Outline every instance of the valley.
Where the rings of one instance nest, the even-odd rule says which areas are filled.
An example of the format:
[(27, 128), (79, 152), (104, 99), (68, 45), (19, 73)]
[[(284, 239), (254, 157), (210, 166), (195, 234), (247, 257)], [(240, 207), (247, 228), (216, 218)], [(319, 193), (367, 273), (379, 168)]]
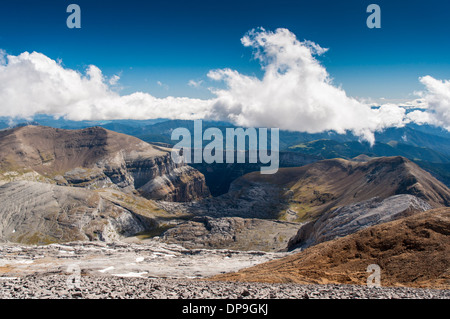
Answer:
[[(83, 280), (115, 282), (119, 280), (182, 280), (185, 284), (194, 279), (207, 280), (197, 285), (215, 285), (222, 282), (281, 284), (310, 285), (364, 285), (368, 275), (365, 268), (370, 264), (379, 264), (382, 269), (382, 285), (392, 287), (412, 287), (420, 289), (440, 289), (446, 293), (450, 287), (448, 272), (450, 265), (448, 209), (450, 205), (450, 191), (447, 186), (413, 161), (402, 156), (375, 156), (353, 153), (346, 158), (321, 159), (323, 154), (294, 151), (279, 151), (280, 168), (276, 174), (264, 175), (260, 173), (261, 164), (176, 164), (170, 157), (170, 144), (147, 143), (135, 137), (98, 127), (71, 130), (33, 125), (28, 125), (0, 131), (0, 285), (0, 294), (8, 294), (1, 285), (33, 279), (58, 281), (70, 275), (70, 266), (77, 265)], [(65, 291), (64, 296), (71, 298), (73, 292)], [(440, 291), (431, 295), (440, 297)]]

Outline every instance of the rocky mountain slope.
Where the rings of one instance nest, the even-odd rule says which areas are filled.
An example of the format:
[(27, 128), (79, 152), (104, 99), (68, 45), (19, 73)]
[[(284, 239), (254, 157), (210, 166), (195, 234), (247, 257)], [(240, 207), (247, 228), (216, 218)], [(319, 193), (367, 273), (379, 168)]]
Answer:
[(44, 244), (77, 241), (116, 241), (143, 232), (156, 229), (168, 219), (174, 222), (182, 220), (186, 216), (167, 213), (157, 208), (154, 202), (138, 196), (128, 195), (116, 190), (107, 189), (99, 190), (93, 190), (27, 181), (16, 181), (0, 186), (0, 241), (6, 241), (27, 244)]
[(205, 183), (204, 177), (201, 173), (189, 166), (175, 164), (171, 159), (170, 150), (148, 144), (136, 138), (97, 127), (78, 130), (67, 130), (36, 126), (26, 126), (8, 130), (0, 131), (0, 182), (5, 183), (15, 180), (28, 180), (46, 182), (66, 186), (74, 186), (94, 189), (99, 188), (115, 188), (130, 193), (134, 191), (147, 198), (174, 201), (191, 201), (209, 196), (209, 191)]
[(262, 175), (256, 172), (248, 174), (240, 178), (233, 183), (234, 189), (247, 189), (264, 185), (277, 188), (280, 201), (285, 203), (284, 208), (280, 209), (280, 218), (290, 217), (291, 220), (304, 221), (314, 220), (324, 213), (339, 207), (368, 200), (375, 197), (382, 199), (399, 194), (411, 194), (425, 201), (433, 207), (439, 207), (450, 206), (450, 190), (432, 176), (404, 157), (388, 157), (386, 158), (378, 158), (365, 162), (351, 161), (340, 159), (325, 160), (301, 167), (289, 168), (281, 168), (275, 175)]
[[(97, 127), (79, 130), (66, 130), (35, 126), (26, 126), (0, 132), (0, 199), (4, 204), (0, 214), (0, 235), (3, 240), (26, 243), (66, 242), (76, 240), (114, 240), (137, 235), (144, 239), (158, 236), (161, 241), (183, 245), (189, 248), (230, 248), (234, 249), (275, 251), (287, 249), (289, 240), (291, 248), (309, 242), (315, 243), (351, 233), (364, 227), (391, 220), (415, 209), (420, 210), (447, 205), (450, 201), (450, 191), (430, 175), (408, 160), (400, 157), (374, 159), (367, 162), (359, 162), (336, 159), (321, 161), (301, 167), (284, 168), (274, 175), (262, 175), (258, 172), (247, 174), (231, 184), (229, 193), (211, 198), (203, 175), (190, 166), (176, 164), (171, 160), (170, 149), (148, 144), (136, 138)], [(396, 194), (412, 194), (402, 204), (395, 200), (381, 205), (380, 210), (395, 203), (393, 211), (375, 214), (378, 202)], [(323, 214), (327, 214), (313, 226), (307, 225), (297, 234), (301, 222), (314, 221)], [(371, 209), (370, 213), (363, 210), (368, 204)], [(323, 227), (327, 224), (341, 227)], [(340, 207), (339, 213), (332, 215)]]
[(272, 251), (304, 247), (337, 237), (347, 235), (367, 227), (399, 218), (414, 213), (445, 205), (450, 198), (450, 191), (430, 175), (406, 159), (399, 157), (392, 158), (378, 158), (366, 162), (348, 161), (339, 159), (322, 161), (303, 167), (281, 169), (276, 175), (263, 176), (256, 172), (248, 174), (232, 183), (229, 192), (223, 195), (193, 203), (173, 203), (157, 202), (158, 207), (169, 212), (183, 212), (187, 214), (201, 216), (194, 220), (176, 225), (162, 234), (162, 241), (194, 247), (216, 248), (229, 247), (266, 250)]
[(383, 200), (375, 198), (362, 202), (340, 207), (323, 214), (316, 220), (303, 225), (295, 236), (291, 238), (288, 244), (288, 249), (294, 249), (299, 247), (306, 248), (339, 237), (343, 237), (365, 228), (411, 215), (418, 212), (423, 212), (431, 209), (430, 205), (424, 201), (412, 195), (401, 194), (389, 197)]
[(367, 267), (372, 264), (378, 264), (381, 269), (381, 286), (388, 286), (431, 287), (443, 289), (450, 289), (450, 208), (441, 208), (417, 214), (404, 218), (370, 227), (348, 236), (319, 244), (296, 254), (236, 272), (212, 277), (212, 280), (231, 281), (313, 283), (327, 284), (332, 283), (365, 285), (368, 277)]

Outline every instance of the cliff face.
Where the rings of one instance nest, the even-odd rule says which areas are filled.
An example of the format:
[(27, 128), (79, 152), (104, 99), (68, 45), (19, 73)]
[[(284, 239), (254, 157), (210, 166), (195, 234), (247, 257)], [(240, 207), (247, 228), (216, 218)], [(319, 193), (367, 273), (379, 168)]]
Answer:
[(412, 162), (402, 157), (386, 157), (372, 160), (368, 162), (358, 162), (336, 159), (321, 161), (301, 167), (287, 168), (280, 168), (276, 174), (270, 175), (262, 175), (256, 172), (248, 174), (240, 178), (233, 183), (234, 187), (249, 188), (256, 183), (277, 186), (287, 204), (286, 215), (291, 215), (294, 220), (302, 222), (318, 219), (323, 214), (339, 207), (361, 202), (377, 197), (384, 199), (394, 195), (409, 194), (422, 199), (434, 208), (450, 206), (450, 190), (435, 178)]
[(280, 251), (285, 250), (286, 240), (295, 234), (299, 224), (270, 220), (233, 217), (215, 218), (207, 216), (195, 216), (192, 220), (178, 225), (164, 232), (161, 236), (161, 240), (166, 243), (172, 243), (180, 245), (190, 249), (212, 249), (220, 249), (268, 251)]
[(386, 199), (374, 198), (366, 201), (337, 208), (321, 215), (317, 220), (307, 223), (300, 228), (296, 236), (290, 239), (288, 246), (289, 249), (294, 249), (300, 247), (304, 249), (311, 246), (340, 237), (344, 237), (351, 234), (368, 227), (398, 219), (412, 214), (429, 210), (432, 208), (428, 203), (412, 195), (403, 194), (392, 196)]
[(45, 127), (28, 126), (0, 132), (0, 180), (2, 184), (16, 180), (27, 180), (53, 183), (63, 186), (72, 186), (92, 189), (105, 188), (112, 188), (119, 189), (125, 192), (136, 192), (150, 199), (160, 199), (170, 201), (191, 201), (209, 196), (209, 191), (202, 174), (191, 167), (182, 164), (178, 165), (172, 161), (169, 149), (153, 146), (133, 137), (117, 133), (98, 127), (81, 130), (64, 130)]
[(107, 189), (94, 190), (75, 187), (60, 186), (52, 184), (27, 181), (16, 181), (0, 186), (0, 242), (12, 242), (36, 245), (77, 241), (97, 241), (114, 242), (137, 234), (156, 233), (170, 220), (174, 224), (183, 222), (191, 215), (176, 213), (169, 213), (157, 207), (155, 202), (136, 195), (123, 193), (119, 190)]
[(133, 212), (102, 197), (100, 193), (91, 190), (53, 185), (42, 183), (26, 181), (17, 181), (0, 186), (0, 200), (2, 204), (0, 208), (0, 240), (27, 244), (47, 244), (57, 242), (96, 240), (111, 241), (143, 231), (151, 226), (154, 222), (152, 218)]

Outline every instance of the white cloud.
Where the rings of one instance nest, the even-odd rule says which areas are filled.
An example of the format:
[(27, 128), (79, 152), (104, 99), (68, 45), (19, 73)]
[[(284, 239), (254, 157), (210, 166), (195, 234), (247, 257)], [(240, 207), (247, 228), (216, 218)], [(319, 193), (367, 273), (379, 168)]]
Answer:
[(162, 81), (157, 81), (158, 86), (159, 86), (165, 89), (166, 90), (170, 89), (169, 88), (169, 87), (168, 85), (161, 82)]
[[(276, 127), (281, 129), (314, 133), (333, 130), (339, 133), (350, 131), (370, 142), (374, 142), (374, 132), (390, 127), (403, 126), (406, 120), (450, 127), (449, 105), (450, 101), (450, 82), (426, 77), (420, 79), (427, 89), (420, 98), (404, 106), (385, 99), (381, 107), (348, 96), (344, 90), (334, 84), (327, 71), (317, 58), (329, 50), (311, 41), (300, 41), (288, 29), (278, 29), (272, 32), (260, 28), (247, 33), (241, 40), (243, 45), (252, 49), (264, 73), (261, 78), (242, 74), (236, 70), (228, 69), (211, 70), (207, 75), (211, 80), (224, 82), (225, 89), (211, 89), (217, 98), (206, 100), (178, 97), (157, 98), (147, 93), (138, 92), (127, 95), (119, 95), (115, 86), (121, 78), (119, 74), (107, 79), (100, 69), (92, 65), (83, 73), (70, 69), (40, 53), (23, 53), (17, 56), (7, 55), (0, 50), (0, 116), (19, 117), (30, 117), (39, 113), (56, 115), (75, 120), (146, 119), (152, 118), (197, 119), (202, 118), (228, 120), (242, 126), (267, 127)], [(192, 80), (187, 84), (194, 87), (200, 86), (203, 82)], [(415, 106), (422, 108), (406, 115), (406, 109)], [(157, 81), (158, 86), (165, 87), (164, 83)]]
[(5, 65), (6, 63), (6, 52), (4, 50), (0, 49), (0, 66)]
[(299, 41), (288, 29), (278, 29), (274, 32), (269, 32), (261, 29), (251, 31), (241, 39), (242, 45), (253, 48), (255, 58), (260, 61), (264, 72), (262, 79), (245, 75), (230, 69), (213, 70), (208, 73), (209, 79), (225, 81), (227, 89), (213, 91), (219, 97), (211, 113), (219, 118), (226, 117), (239, 125), (246, 126), (278, 127), (284, 129), (314, 133), (331, 130), (343, 133), (348, 130), (371, 142), (374, 141), (373, 133), (386, 127), (403, 125), (405, 109), (393, 104), (389, 104), (377, 109), (372, 109), (369, 105), (347, 96), (344, 90), (334, 86), (326, 70), (315, 57), (328, 51), (310, 41)]
[(196, 81), (191, 79), (190, 81), (189, 79), (188, 85), (195, 88), (199, 88), (202, 85), (203, 81), (203, 80)]
[(424, 76), (419, 79), (421, 83), (425, 86), (426, 90), (418, 93), (426, 105), (423, 110), (417, 110), (408, 114), (408, 119), (419, 124), (427, 123), (432, 125), (444, 127), (445, 129), (450, 131), (450, 80), (438, 80), (430, 76)]
[(73, 120), (138, 119), (153, 118), (177, 118), (194, 119), (206, 116), (206, 111), (212, 102), (196, 99), (168, 97), (163, 99), (156, 98), (149, 94), (137, 92), (130, 95), (122, 96), (111, 90), (100, 69), (92, 65), (87, 68), (85, 74), (65, 68), (60, 64), (44, 55), (36, 52), (30, 53), (26, 52), (17, 56), (7, 55), (7, 63), (0, 64), (0, 116), (29, 118), (36, 114), (49, 114)]
[(120, 76), (118, 75), (114, 75), (109, 79), (108, 83), (109, 81), (109, 84), (113, 86), (118, 84), (119, 79), (120, 81)]
[(426, 100), (422, 98), (418, 98), (420, 99), (409, 100), (411, 101), (406, 101), (400, 104), (401, 105), (406, 108), (410, 109), (421, 108), (419, 109), (424, 109), (428, 108), (428, 104)]

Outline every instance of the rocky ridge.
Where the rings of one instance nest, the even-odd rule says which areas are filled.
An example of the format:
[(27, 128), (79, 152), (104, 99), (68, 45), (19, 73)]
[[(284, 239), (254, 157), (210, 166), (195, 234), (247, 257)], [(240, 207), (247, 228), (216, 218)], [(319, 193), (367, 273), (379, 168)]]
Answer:
[(428, 203), (412, 195), (403, 194), (389, 197), (383, 200), (379, 198), (375, 198), (362, 202), (340, 207), (336, 209), (323, 214), (316, 220), (303, 225), (295, 236), (291, 238), (288, 244), (289, 249), (301, 248), (305, 248), (340, 237), (344, 237), (351, 234), (368, 227), (387, 222), (414, 214), (414, 213), (427, 211), (432, 208)]
[(280, 168), (275, 175), (263, 175), (256, 173), (247, 174), (236, 180), (233, 184), (234, 189), (242, 191), (256, 187), (260, 189), (265, 185), (273, 189), (272, 193), (278, 195), (280, 204), (278, 208), (282, 218), (292, 218), (289, 220), (302, 222), (315, 220), (322, 214), (339, 207), (365, 201), (375, 197), (385, 199), (391, 196), (403, 194), (409, 194), (424, 200), (434, 208), (450, 206), (450, 190), (444, 185), (414, 163), (403, 157), (388, 157), (373, 159), (367, 162), (358, 162), (339, 159), (325, 160), (304, 166), (292, 168)]
[(205, 183), (204, 176), (192, 167), (182, 164), (176, 164), (172, 161), (169, 149), (150, 145), (136, 138), (97, 127), (80, 130), (66, 130), (35, 126), (26, 126), (0, 132), (0, 180), (2, 184), (17, 180), (27, 180), (93, 189), (106, 188), (113, 188), (129, 193), (136, 192), (149, 199), (160, 199), (172, 201), (191, 201), (209, 196), (209, 191)]

